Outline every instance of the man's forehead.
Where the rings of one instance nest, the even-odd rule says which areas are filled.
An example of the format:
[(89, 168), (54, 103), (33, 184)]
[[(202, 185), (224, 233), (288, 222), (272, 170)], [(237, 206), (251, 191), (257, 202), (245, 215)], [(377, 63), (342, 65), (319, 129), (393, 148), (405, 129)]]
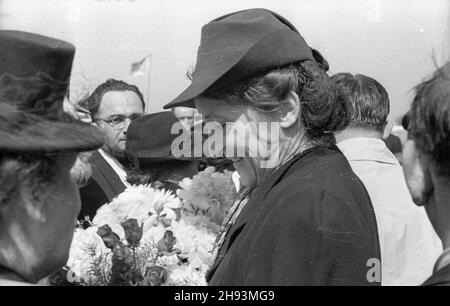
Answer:
[(135, 92), (131, 91), (109, 91), (104, 94), (103, 95), (99, 106), (98, 113), (103, 116), (108, 115), (119, 114), (128, 115), (134, 113), (141, 113), (144, 111), (141, 99), (139, 97)]

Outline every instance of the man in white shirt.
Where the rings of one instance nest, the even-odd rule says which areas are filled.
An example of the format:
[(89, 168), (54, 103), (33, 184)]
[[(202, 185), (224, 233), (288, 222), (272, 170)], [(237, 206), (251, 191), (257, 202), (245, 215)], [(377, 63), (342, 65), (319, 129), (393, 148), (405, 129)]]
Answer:
[(109, 202), (124, 190), (129, 185), (126, 180), (126, 172), (122, 163), (125, 161), (125, 151), (126, 137), (129, 124), (134, 120), (144, 115), (145, 103), (142, 94), (137, 87), (118, 80), (110, 79), (98, 86), (89, 98), (85, 101), (85, 107), (90, 111), (93, 123), (103, 132), (106, 137), (105, 145), (99, 150), (93, 153), (91, 160), (93, 170), (93, 174), (88, 184), (80, 189), (80, 194), (82, 202), (82, 209), (79, 218), (83, 220), (86, 216), (93, 217), (100, 206)]
[(372, 200), (377, 221), (381, 249), (382, 285), (419, 285), (430, 275), (435, 261), (442, 251), (442, 246), (423, 209), (414, 206), (399, 162), (386, 146), (382, 139), (390, 134), (392, 127), (387, 121), (390, 108), (388, 95), (384, 87), (375, 80), (367, 76), (344, 73), (339, 73), (332, 77), (337, 89), (337, 98), (341, 100), (348, 119), (347, 126), (336, 134), (337, 145), (346, 157), (354, 171), (364, 184)]

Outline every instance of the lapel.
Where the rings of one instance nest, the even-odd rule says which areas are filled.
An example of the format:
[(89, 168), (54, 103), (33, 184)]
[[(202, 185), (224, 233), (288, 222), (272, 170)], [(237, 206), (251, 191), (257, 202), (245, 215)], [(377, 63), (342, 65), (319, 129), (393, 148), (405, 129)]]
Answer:
[(91, 161), (93, 168), (92, 180), (93, 178), (105, 193), (109, 201), (113, 199), (119, 194), (124, 191), (126, 187), (112, 167), (108, 163), (101, 155), (97, 150), (91, 155)]
[(229, 233), (228, 233), (224, 243), (219, 251), (217, 259), (211, 268), (208, 273), (208, 279), (211, 279), (214, 273), (225, 257), (226, 254), (235, 240), (242, 232), (245, 226), (251, 218), (255, 216), (254, 212), (259, 210), (263, 202), (267, 195), (272, 189), (281, 179), (284, 175), (297, 161), (311, 150), (310, 148), (303, 153), (293, 157), (291, 160), (274, 172), (259, 184), (259, 186), (255, 188), (248, 202), (242, 210), (235, 223), (231, 228)]

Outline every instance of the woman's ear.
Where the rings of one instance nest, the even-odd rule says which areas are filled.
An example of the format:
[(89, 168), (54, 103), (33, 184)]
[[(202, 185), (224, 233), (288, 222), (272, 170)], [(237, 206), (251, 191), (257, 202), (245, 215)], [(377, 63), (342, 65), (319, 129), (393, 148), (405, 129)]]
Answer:
[(45, 223), (47, 219), (47, 215), (46, 215), (44, 207), (45, 205), (44, 200), (44, 196), (45, 192), (34, 191), (25, 189), (21, 191), (22, 195), (20, 196), (21, 200), (21, 204), (24, 209), (26, 213), (31, 219), (41, 223)]
[(0, 217), (3, 218), (13, 219), (15, 218), (19, 219), (24, 218), (30, 221), (36, 221), (40, 223), (46, 222), (47, 218), (44, 208), (44, 201), (42, 197), (35, 194), (33, 195), (31, 191), (23, 189), (16, 193), (10, 199), (10, 195), (7, 195), (0, 193), (1, 202), (0, 205)]
[(288, 97), (284, 102), (281, 111), (282, 112), (280, 118), (280, 125), (281, 127), (286, 129), (291, 127), (298, 122), (299, 117), (300, 113), (300, 100), (298, 96), (295, 92), (291, 91)]

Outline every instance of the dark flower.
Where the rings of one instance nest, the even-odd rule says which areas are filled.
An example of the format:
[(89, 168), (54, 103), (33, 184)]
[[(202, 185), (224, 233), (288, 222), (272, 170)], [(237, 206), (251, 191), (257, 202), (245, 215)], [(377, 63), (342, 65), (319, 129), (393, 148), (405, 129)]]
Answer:
[(121, 224), (121, 225), (124, 229), (125, 233), (125, 237), (130, 247), (135, 248), (133, 247), (138, 247), (138, 246), (143, 235), (143, 223), (140, 228), (136, 219), (128, 219), (128, 220), (122, 223)]
[(173, 232), (167, 229), (162, 238), (157, 244), (158, 254), (159, 256), (177, 254), (181, 253), (182, 252), (178, 249), (174, 249), (174, 245), (176, 244), (177, 240), (175, 236), (173, 236)]
[(162, 267), (156, 265), (152, 265), (146, 269), (144, 280), (144, 285), (155, 286), (161, 286), (161, 284), (165, 283), (167, 279), (167, 271)]
[(97, 230), (97, 234), (101, 237), (104, 242), (106, 247), (112, 249), (117, 245), (120, 243), (120, 239), (118, 235), (114, 233), (109, 225), (103, 225)]

